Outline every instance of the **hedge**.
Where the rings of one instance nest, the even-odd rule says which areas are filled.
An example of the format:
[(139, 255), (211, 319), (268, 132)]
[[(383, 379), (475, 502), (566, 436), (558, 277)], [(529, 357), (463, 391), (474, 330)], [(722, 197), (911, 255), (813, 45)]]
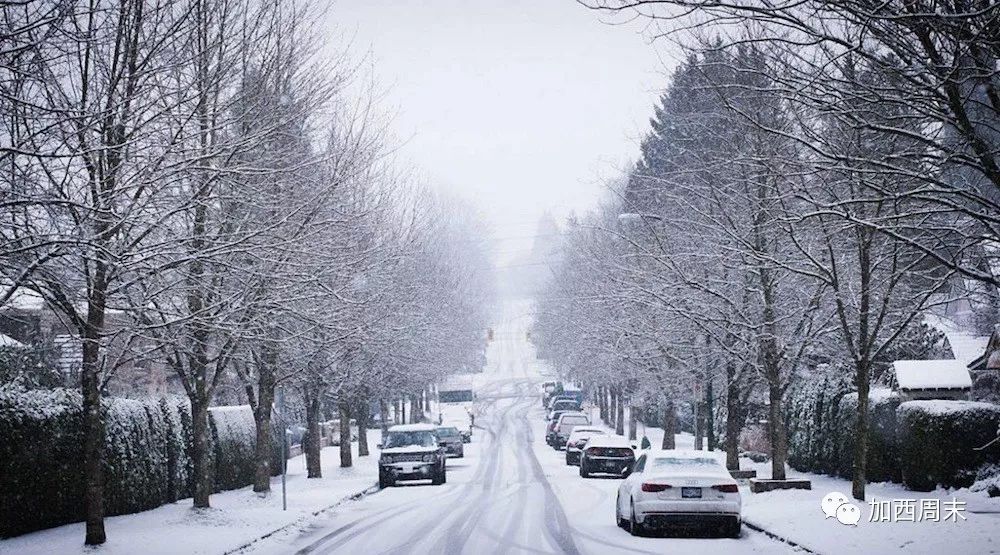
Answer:
[(1000, 447), (995, 444), (986, 450), (977, 451), (973, 448), (984, 445), (996, 437), (1000, 420), (1000, 406), (982, 402), (933, 400), (929, 401), (910, 401), (901, 404), (898, 410), (898, 436), (903, 483), (909, 489), (920, 491), (930, 491), (939, 485), (945, 487), (969, 487), (975, 480), (977, 470), (985, 464), (1000, 462)]
[[(0, 387), (0, 493), (0, 537), (8, 537), (40, 529), (83, 520), (82, 431), (82, 398), (78, 392), (67, 390), (26, 390)], [(105, 397), (102, 404), (106, 417), (105, 481), (104, 490), (105, 511), (108, 516), (135, 513), (192, 496), (191, 417), (188, 401), (177, 396), (160, 399), (138, 400)], [(245, 487), (253, 482), (254, 421), (249, 406), (212, 408), (210, 415), (214, 491)], [(275, 442), (272, 470), (275, 475), (280, 469), (279, 446)]]
[[(789, 465), (798, 470), (821, 473), (849, 478), (853, 478), (853, 460), (857, 405), (857, 393), (850, 390), (844, 381), (831, 378), (822, 378), (807, 384), (802, 384), (788, 393), (788, 408), (786, 415), (789, 443)], [(901, 478), (896, 430), (896, 410), (900, 403), (898, 396), (883, 389), (874, 389), (869, 396), (870, 425), (868, 439), (867, 479), (872, 482), (889, 481), (899, 482)]]

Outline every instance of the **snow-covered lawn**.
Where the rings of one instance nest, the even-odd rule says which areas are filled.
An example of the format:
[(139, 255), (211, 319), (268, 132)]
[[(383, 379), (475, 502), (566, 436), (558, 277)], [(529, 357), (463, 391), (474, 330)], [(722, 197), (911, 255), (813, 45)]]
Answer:
[(304, 455), (289, 460), (287, 487), (288, 511), (282, 511), (281, 477), (272, 478), (272, 493), (266, 498), (259, 497), (250, 487), (216, 494), (211, 497), (212, 509), (200, 511), (192, 510), (190, 498), (145, 512), (108, 518), (105, 522), (108, 540), (98, 551), (83, 547), (84, 523), (76, 523), (0, 541), (0, 553), (14, 553), (28, 555), (74, 554), (129, 555), (139, 553), (151, 555), (184, 553), (217, 555), (237, 549), (256, 539), (282, 528), (304, 525), (317, 513), (376, 485), (378, 451), (375, 446), (380, 440), (380, 430), (369, 430), (370, 457), (357, 458), (357, 443), (353, 444), (354, 467), (346, 469), (339, 468), (339, 447), (327, 447), (322, 450), (323, 479), (307, 479)]

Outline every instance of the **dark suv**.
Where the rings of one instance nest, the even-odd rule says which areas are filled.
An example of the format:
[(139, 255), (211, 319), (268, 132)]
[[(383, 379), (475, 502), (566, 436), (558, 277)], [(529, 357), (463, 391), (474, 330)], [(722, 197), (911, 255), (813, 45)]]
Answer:
[(444, 449), (447, 456), (453, 456), (459, 458), (464, 458), (464, 453), (463, 436), (457, 428), (453, 426), (438, 426), (435, 431), (438, 438), (439, 443)]
[(379, 447), (381, 451), (379, 462), (379, 485), (383, 488), (394, 485), (397, 480), (421, 480), (430, 479), (435, 486), (446, 482), (446, 456), (444, 448), (439, 444), (436, 427), (430, 424), (395, 425), (389, 428)]

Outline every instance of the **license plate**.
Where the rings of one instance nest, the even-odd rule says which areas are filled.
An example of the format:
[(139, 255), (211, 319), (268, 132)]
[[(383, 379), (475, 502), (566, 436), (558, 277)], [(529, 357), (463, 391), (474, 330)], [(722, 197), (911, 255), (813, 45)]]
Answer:
[(695, 487), (683, 487), (681, 492), (682, 494), (682, 498), (702, 498), (702, 492), (701, 488)]

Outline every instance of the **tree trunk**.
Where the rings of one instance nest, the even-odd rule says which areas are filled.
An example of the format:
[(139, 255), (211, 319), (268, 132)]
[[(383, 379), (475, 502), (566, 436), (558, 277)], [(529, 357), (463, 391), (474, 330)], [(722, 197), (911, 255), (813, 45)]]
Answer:
[(398, 401), (398, 408), (396, 412), (396, 424), (406, 424), (405, 398), (401, 397)]
[(322, 478), (321, 461), (322, 437), (320, 422), (321, 412), (321, 396), (319, 391), (307, 385), (305, 391), (307, 431), (303, 446), (305, 450), (307, 471), (307, 478)]
[(607, 399), (606, 392), (604, 386), (599, 386), (597, 389), (598, 404), (599, 412), (599, 416), (602, 421), (606, 423), (608, 422), (607, 409)]
[(676, 429), (676, 413), (673, 401), (671, 399), (666, 401), (663, 410), (663, 422), (662, 426), (664, 431), (661, 447), (663, 449), (675, 449), (676, 445), (675, 441)]
[(367, 437), (367, 431), (369, 419), (369, 405), (366, 400), (359, 403), (356, 412), (356, 417), (359, 435), (358, 440), (358, 457), (369, 456), (369, 451)]
[(637, 419), (638, 411), (635, 407), (630, 404), (629, 409), (629, 417), (628, 438), (631, 440), (637, 440)]
[(85, 545), (100, 545), (106, 541), (106, 536), (103, 518), (104, 514), (103, 495), (103, 457), (105, 441), (105, 431), (101, 403), (100, 348), (100, 331), (104, 326), (104, 311), (103, 294), (99, 294), (98, 302), (91, 302), (88, 312), (88, 324), (84, 332), (83, 343), (81, 380), (84, 433), (83, 443), (85, 495), (84, 501), (86, 522)]
[(380, 426), (382, 434), (384, 438), (388, 429), (388, 419), (389, 407), (387, 403), (384, 398), (380, 398), (379, 401), (381, 418), (380, 421)]
[(696, 398), (694, 401), (694, 408), (693, 412), (694, 420), (694, 433), (695, 431), (694, 446), (695, 450), (704, 450), (704, 426), (705, 422), (704, 415), (704, 404), (701, 400)]
[(855, 382), (858, 392), (858, 405), (854, 440), (855, 444), (853, 463), (852, 496), (858, 500), (864, 501), (867, 481), (867, 458), (868, 446), (870, 374), (871, 368), (871, 347), (875, 340), (874, 336), (870, 338), (870, 318), (872, 263), (871, 258), (871, 231), (863, 230), (864, 235), (859, 245), (860, 291), (858, 322), (858, 355), (856, 359), (856, 371)]
[(258, 389), (257, 402), (254, 413), (256, 431), (255, 450), (255, 477), (253, 491), (260, 493), (270, 492), (270, 488), (272, 445), (272, 432), (271, 428), (272, 410), (276, 388), (275, 371), (277, 360), (277, 351), (265, 345), (261, 357), (258, 373)]
[(192, 400), (192, 424), (193, 446), (192, 453), (194, 490), (193, 501), (194, 508), (210, 508), (210, 496), (212, 492), (212, 480), (210, 462), (210, 448), (208, 410), (208, 401), (202, 396), (196, 396), (196, 399)]
[(783, 395), (780, 386), (771, 384), (769, 388), (769, 434), (771, 445), (772, 467), (771, 478), (777, 480), (786, 480), (785, 464), (787, 459), (787, 435), (783, 421), (782, 408)]
[(714, 396), (712, 379), (710, 375), (706, 383), (705, 406), (705, 429), (707, 448), (710, 451), (714, 451), (717, 447), (717, 439), (715, 434), (714, 405)]
[(854, 498), (861, 501), (865, 500), (865, 492), (867, 480), (867, 460), (869, 429), (869, 378), (870, 368), (866, 361), (859, 361), (858, 376), (858, 397), (857, 416), (854, 437), (855, 447), (854, 451), (853, 464), (852, 494)]
[(624, 435), (624, 404), (620, 389), (615, 394), (615, 431), (617, 435)]
[(352, 466), (351, 440), (350, 423), (350, 412), (348, 400), (342, 398), (338, 402), (340, 409), (340, 417), (339, 434), (340, 444), (339, 448), (340, 456), (340, 466), (345, 469)]
[(739, 470), (739, 438), (743, 425), (742, 407), (740, 405), (740, 392), (736, 379), (734, 366), (730, 363), (727, 367), (726, 428), (726, 436), (725, 441), (727, 470)]

